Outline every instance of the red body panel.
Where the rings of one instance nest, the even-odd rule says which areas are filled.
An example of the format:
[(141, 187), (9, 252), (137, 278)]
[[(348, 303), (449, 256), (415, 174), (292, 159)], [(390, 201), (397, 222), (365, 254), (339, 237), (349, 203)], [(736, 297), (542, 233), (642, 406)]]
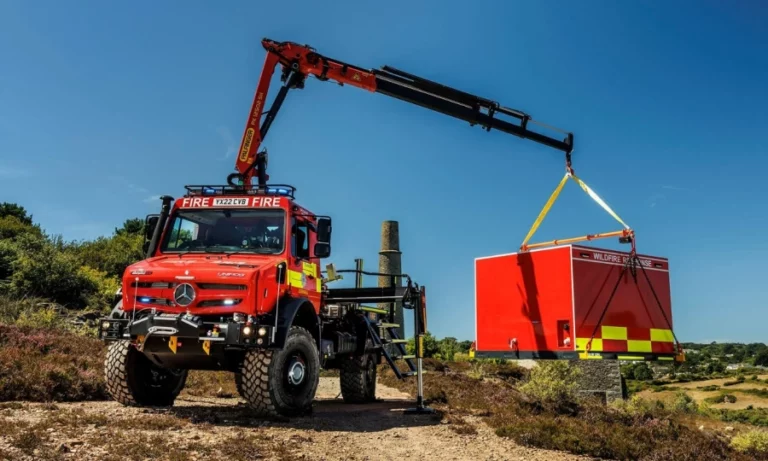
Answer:
[(476, 292), (477, 350), (510, 351), (510, 342), (516, 340), (516, 348), (523, 350), (557, 350), (563, 348), (554, 332), (559, 321), (572, 322), (572, 294), (570, 276), (570, 253), (566, 247), (551, 251), (517, 254), (477, 259), (475, 268)]
[[(577, 337), (588, 338), (595, 332), (595, 339), (604, 337), (602, 328), (596, 328), (601, 314), (606, 310), (601, 325), (626, 327), (626, 341), (652, 341), (651, 329), (670, 330), (664, 316), (672, 322), (668, 261), (664, 258), (653, 257), (638, 255), (651, 284), (639, 268), (636, 279), (627, 271), (618, 286), (609, 307), (605, 309), (628, 254), (574, 246), (573, 251), (573, 279), (575, 299), (576, 329)], [(603, 349), (607, 352), (626, 352), (630, 345), (619, 338), (614, 338), (603, 340)], [(673, 342), (655, 342), (647, 352), (674, 353)], [(654, 296), (654, 290), (661, 304), (661, 310)], [(631, 352), (643, 352), (638, 349)]]
[[(478, 258), (475, 263), (476, 329), (476, 352), (484, 352), (546, 356), (555, 353), (584, 351), (590, 342), (590, 352), (617, 353), (625, 355), (674, 354), (668, 259), (638, 255), (646, 273), (638, 268), (635, 276), (628, 270), (619, 284), (607, 309), (607, 305), (629, 253), (604, 250), (583, 246), (567, 245), (521, 253)], [(661, 304), (661, 310), (654, 295), (654, 291)]]

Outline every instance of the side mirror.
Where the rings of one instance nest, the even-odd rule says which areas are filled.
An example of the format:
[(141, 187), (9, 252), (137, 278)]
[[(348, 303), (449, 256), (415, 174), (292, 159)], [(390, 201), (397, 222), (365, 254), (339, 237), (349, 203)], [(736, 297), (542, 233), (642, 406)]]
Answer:
[[(322, 217), (317, 219), (317, 242), (322, 243), (328, 244), (330, 247), (332, 227), (331, 224), (331, 219), (326, 217)], [(317, 245), (315, 248), (317, 249)]]
[(154, 234), (155, 229), (159, 221), (159, 215), (153, 214), (146, 217), (144, 229), (144, 237), (146, 241), (151, 240)]
[(314, 253), (315, 257), (320, 258), (325, 258), (331, 255), (331, 247), (329, 243), (319, 242), (314, 245)]
[(143, 242), (142, 248), (144, 255), (148, 256), (150, 255), (147, 255), (149, 248), (150, 242), (149, 240), (145, 240), (144, 244)]

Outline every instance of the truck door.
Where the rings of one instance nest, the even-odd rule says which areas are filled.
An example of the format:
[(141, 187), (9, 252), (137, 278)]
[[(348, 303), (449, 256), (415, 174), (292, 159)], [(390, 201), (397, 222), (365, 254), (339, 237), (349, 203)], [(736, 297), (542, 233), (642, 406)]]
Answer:
[(321, 286), (321, 276), (318, 265), (313, 260), (312, 249), (316, 240), (315, 228), (310, 221), (300, 217), (291, 217), (291, 256), (289, 264), (288, 282), (292, 289), (297, 289), (299, 296), (306, 296), (315, 306), (316, 310), (319, 309)]

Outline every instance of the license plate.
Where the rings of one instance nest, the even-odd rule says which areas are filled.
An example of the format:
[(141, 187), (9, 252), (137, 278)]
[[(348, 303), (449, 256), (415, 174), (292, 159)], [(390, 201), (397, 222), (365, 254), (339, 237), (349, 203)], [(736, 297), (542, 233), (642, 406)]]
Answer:
[(234, 207), (238, 207), (247, 206), (248, 202), (248, 198), (215, 198), (213, 201), (213, 207), (219, 206), (224, 207), (230, 206)]

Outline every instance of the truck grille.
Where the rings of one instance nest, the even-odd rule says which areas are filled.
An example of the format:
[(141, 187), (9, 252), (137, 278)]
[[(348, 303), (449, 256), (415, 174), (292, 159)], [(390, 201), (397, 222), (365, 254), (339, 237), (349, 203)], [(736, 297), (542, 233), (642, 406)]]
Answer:
[(200, 283), (196, 285), (202, 290), (235, 290), (244, 291), (247, 289), (246, 285), (234, 284), (212, 283)]
[(156, 288), (160, 289), (169, 288), (173, 288), (174, 284), (173, 282), (132, 282), (130, 286), (134, 288), (138, 287), (139, 288)]

